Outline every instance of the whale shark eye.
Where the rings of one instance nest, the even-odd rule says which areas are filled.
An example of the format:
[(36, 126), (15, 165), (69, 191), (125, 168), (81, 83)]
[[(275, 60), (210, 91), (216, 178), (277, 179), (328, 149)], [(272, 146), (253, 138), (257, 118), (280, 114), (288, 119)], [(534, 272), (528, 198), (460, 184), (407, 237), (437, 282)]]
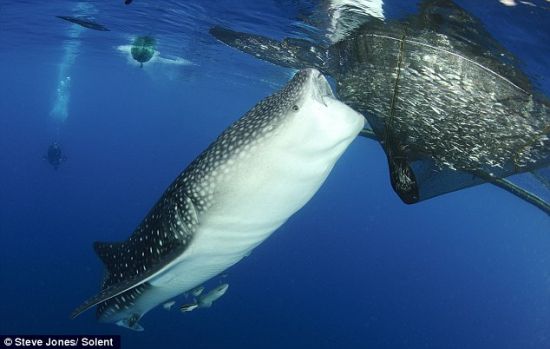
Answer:
[(292, 106), (292, 110), (294, 111), (298, 111), (299, 110), (299, 106), (295, 104), (295, 105)]

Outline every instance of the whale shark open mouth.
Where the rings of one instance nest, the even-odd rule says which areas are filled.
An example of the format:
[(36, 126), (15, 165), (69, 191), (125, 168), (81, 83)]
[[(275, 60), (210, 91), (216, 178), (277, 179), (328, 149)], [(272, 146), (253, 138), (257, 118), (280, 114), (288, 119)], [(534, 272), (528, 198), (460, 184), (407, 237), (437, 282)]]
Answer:
[(328, 81), (324, 75), (318, 71), (315, 71), (312, 75), (311, 79), (315, 80), (314, 81), (314, 85), (313, 98), (327, 107), (327, 99), (334, 99), (336, 98), (332, 89)]

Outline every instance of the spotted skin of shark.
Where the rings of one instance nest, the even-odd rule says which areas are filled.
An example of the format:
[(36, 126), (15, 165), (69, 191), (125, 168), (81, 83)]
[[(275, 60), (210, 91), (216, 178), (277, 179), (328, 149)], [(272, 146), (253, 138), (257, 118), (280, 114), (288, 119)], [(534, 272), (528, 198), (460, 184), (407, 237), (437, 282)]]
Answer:
[(225, 131), (176, 178), (128, 240), (121, 242), (96, 242), (93, 247), (107, 269), (99, 293), (85, 302), (72, 313), (73, 318), (97, 304), (98, 321), (117, 324), (135, 330), (143, 330), (139, 322), (143, 315), (156, 306), (198, 286), (235, 264), (269, 236), (314, 195), (327, 177), (338, 159), (364, 126), (365, 118), (335, 98), (325, 77), (316, 69), (305, 69), (298, 72), (284, 88), (261, 101)]

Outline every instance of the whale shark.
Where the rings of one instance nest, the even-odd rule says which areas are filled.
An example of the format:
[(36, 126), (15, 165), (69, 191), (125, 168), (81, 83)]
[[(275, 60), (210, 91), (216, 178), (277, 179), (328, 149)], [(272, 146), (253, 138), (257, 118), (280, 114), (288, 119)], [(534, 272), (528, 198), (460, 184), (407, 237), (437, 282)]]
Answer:
[[(419, 13), (397, 20), (372, 18), (338, 41), (328, 45), (304, 38), (288, 38), (280, 41), (259, 35), (241, 32), (218, 26), (211, 28), (210, 33), (221, 42), (258, 58), (283, 67), (299, 69), (314, 67), (334, 78), (339, 99), (366, 116), (370, 125), (370, 135), (380, 143), (387, 156), (391, 185), (404, 203), (412, 204), (443, 194), (486, 182), (494, 182), (524, 199), (524, 195), (512, 188), (510, 182), (500, 180), (511, 175), (547, 167), (550, 163), (550, 100), (533, 87), (533, 82), (520, 70), (518, 60), (494, 39), (477, 19), (449, 0), (429, 0), (421, 2)], [(550, 214), (550, 204), (539, 201), (537, 206)]]
[(336, 99), (326, 78), (317, 69), (305, 69), (300, 71), (279, 91), (261, 101), (228, 128), (177, 177), (127, 240), (120, 242), (95, 242), (94, 250), (107, 268), (100, 292), (86, 301), (71, 314), (73, 318), (97, 304), (96, 316), (100, 322), (113, 323), (137, 331), (144, 330), (139, 321), (143, 315), (156, 306), (198, 286), (236, 263), (267, 238), (311, 199), (321, 186), (339, 158), (364, 127), (366, 118), (345, 104)]

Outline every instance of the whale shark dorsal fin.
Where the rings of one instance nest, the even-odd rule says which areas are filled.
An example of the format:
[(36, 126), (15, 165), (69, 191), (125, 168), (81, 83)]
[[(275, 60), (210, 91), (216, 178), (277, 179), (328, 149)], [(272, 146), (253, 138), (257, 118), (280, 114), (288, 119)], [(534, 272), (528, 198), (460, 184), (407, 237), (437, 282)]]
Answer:
[(117, 283), (112, 281), (113, 271), (117, 270), (116, 269), (116, 256), (120, 254), (120, 250), (124, 247), (122, 242), (100, 242), (96, 241), (93, 245), (94, 250), (97, 255), (103, 263), (105, 267), (105, 273), (102, 284), (102, 290), (108, 286), (113, 283)]
[(119, 253), (119, 251), (123, 244), (122, 242), (102, 242), (96, 241), (93, 245), (94, 250), (107, 269), (114, 261), (113, 255), (114, 256)]
[(287, 38), (281, 41), (274, 40), (263, 36), (230, 30), (231, 29), (215, 26), (210, 29), (210, 34), (220, 41), (227, 45), (254, 56), (258, 58), (280, 66), (296, 69), (311, 68), (316, 68), (324, 73), (328, 71), (327, 49), (321, 46), (306, 40), (294, 38)]

